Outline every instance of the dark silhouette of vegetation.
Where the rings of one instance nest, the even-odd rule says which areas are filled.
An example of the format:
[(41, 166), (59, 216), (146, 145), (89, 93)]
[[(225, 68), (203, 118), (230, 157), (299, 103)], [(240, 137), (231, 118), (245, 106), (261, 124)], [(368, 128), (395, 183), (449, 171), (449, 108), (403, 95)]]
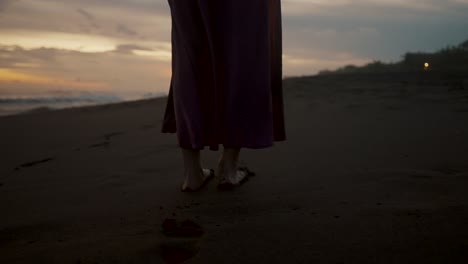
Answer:
[[(327, 70), (321, 71), (318, 75), (340, 74), (359, 73), (376, 73), (409, 72), (422, 72), (426, 71), (431, 72), (441, 72), (450, 73), (467, 76), (468, 74), (468, 40), (457, 46), (448, 46), (434, 53), (420, 52), (403, 54), (401, 61), (393, 63), (384, 63), (380, 61), (374, 61), (364, 66), (359, 67), (352, 65), (348, 65), (340, 68), (334, 71)], [(425, 66), (426, 62), (428, 65)]]

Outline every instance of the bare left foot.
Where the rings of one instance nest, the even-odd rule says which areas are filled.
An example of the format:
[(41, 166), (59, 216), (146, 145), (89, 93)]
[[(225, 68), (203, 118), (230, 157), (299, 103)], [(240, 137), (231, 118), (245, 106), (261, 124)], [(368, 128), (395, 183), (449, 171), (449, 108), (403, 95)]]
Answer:
[(199, 175), (190, 177), (186, 177), (181, 187), (181, 191), (186, 192), (190, 192), (197, 191), (202, 188), (203, 188), (206, 183), (211, 179), (214, 177), (214, 171), (211, 169), (202, 169)]

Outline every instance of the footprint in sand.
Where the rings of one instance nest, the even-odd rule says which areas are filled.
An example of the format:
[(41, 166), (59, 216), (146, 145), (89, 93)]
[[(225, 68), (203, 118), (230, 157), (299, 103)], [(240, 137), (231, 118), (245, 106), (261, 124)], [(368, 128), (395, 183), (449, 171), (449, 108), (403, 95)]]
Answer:
[(143, 125), (140, 127), (142, 130), (146, 130), (155, 128), (157, 126), (154, 124), (147, 124)]
[(105, 134), (104, 133), (104, 137), (105, 141), (100, 142), (89, 145), (88, 148), (108, 147), (109, 147), (110, 143), (110, 140), (114, 137), (125, 134), (121, 131), (115, 131), (117, 132), (112, 132)]
[(125, 134), (124, 133), (123, 131), (118, 131), (114, 132), (108, 133), (104, 135), (104, 138), (108, 141), (113, 137), (121, 135)]
[(174, 264), (183, 262), (194, 257), (198, 253), (199, 249), (197, 245), (198, 239), (204, 234), (204, 230), (200, 225), (193, 221), (188, 219), (181, 222), (167, 217), (162, 224), (162, 233), (166, 236), (166, 240), (161, 245), (162, 258), (167, 263)]
[(16, 170), (20, 170), (18, 169), (23, 168), (35, 166), (39, 164), (45, 163), (51, 161), (55, 159), (54, 157), (48, 157), (50, 158), (45, 158), (40, 160), (36, 160), (34, 161), (28, 162), (21, 164), (13, 169)]
[(108, 141), (103, 141), (105, 142), (101, 142), (89, 145), (89, 148), (107, 147), (109, 146), (110, 142)]

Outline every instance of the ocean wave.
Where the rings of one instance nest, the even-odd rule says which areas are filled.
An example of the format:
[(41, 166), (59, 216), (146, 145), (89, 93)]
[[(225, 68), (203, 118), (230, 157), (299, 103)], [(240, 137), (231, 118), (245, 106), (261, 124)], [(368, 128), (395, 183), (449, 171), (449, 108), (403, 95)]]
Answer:
[(36, 97), (12, 97), (0, 98), (0, 104), (51, 104), (74, 103), (108, 103), (124, 101), (121, 97), (113, 95), (80, 95), (78, 96), (58, 96)]
[(42, 112), (65, 108), (85, 106), (97, 105), (122, 102), (126, 99), (113, 95), (78, 95), (76, 96), (53, 96), (31, 97), (0, 97), (0, 116), (4, 116), (35, 112)]

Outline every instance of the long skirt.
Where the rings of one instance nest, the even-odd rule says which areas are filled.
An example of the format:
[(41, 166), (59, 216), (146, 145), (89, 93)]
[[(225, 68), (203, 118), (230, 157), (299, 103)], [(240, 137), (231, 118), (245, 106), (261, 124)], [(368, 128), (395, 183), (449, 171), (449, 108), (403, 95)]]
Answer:
[(255, 149), (271, 147), (275, 141), (282, 141), (286, 139), (285, 130), (282, 83), (282, 33), (281, 4), (280, 0), (168, 0), (172, 19), (172, 75), (167, 103), (162, 126), (162, 133), (177, 133), (178, 143), (181, 148), (199, 150), (208, 147), (212, 150), (218, 150), (219, 145), (230, 148), (248, 148)]

